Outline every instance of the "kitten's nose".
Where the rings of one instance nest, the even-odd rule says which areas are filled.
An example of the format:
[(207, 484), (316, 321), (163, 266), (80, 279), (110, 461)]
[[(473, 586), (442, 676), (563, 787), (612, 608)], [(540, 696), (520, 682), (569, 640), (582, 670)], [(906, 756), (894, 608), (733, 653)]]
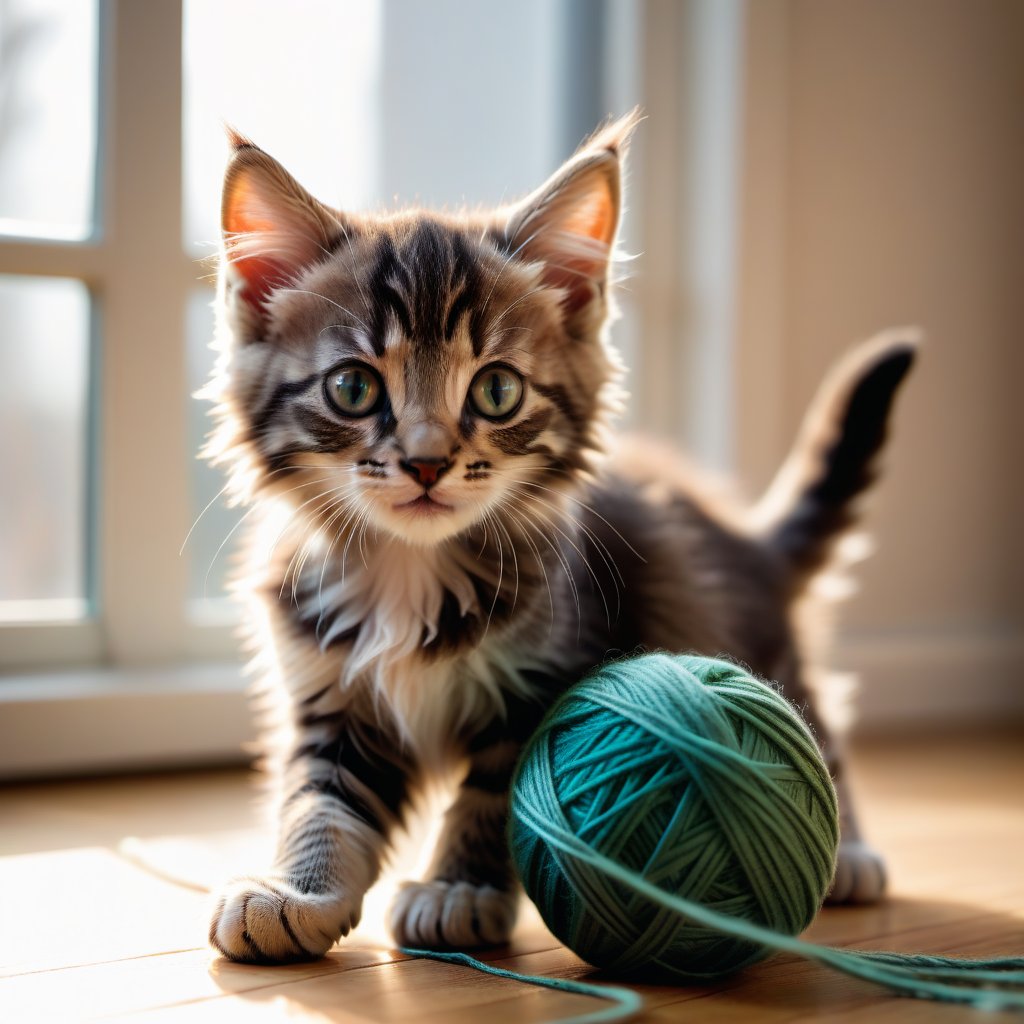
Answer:
[(431, 419), (412, 419), (398, 429), (399, 454), (404, 456), (399, 462), (399, 467), (428, 489), (436, 484), (441, 477), (452, 465), (452, 457), (457, 449), (451, 429), (439, 421)]
[(416, 457), (401, 461), (399, 463), (400, 468), (412, 476), (427, 489), (433, 486), (450, 467), (450, 460), (444, 457)]

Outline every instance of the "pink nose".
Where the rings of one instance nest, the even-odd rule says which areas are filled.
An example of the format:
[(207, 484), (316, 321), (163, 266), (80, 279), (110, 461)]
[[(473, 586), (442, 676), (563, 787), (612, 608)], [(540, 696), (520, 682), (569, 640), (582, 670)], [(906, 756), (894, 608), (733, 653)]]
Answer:
[(449, 459), (443, 458), (416, 458), (400, 461), (400, 468), (415, 478), (426, 488), (431, 488), (450, 467)]

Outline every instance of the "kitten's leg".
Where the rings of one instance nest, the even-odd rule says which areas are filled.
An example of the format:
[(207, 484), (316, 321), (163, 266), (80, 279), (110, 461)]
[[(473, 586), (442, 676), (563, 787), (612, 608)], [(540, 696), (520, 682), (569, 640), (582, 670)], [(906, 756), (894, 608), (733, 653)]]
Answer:
[(887, 885), (884, 858), (862, 839), (852, 796), (845, 775), (845, 762), (839, 745), (818, 714), (814, 701), (803, 679), (798, 660), (794, 654), (783, 659), (774, 677), (782, 686), (784, 695), (800, 709), (815, 735), (837, 792), (840, 822), (840, 841), (835, 875), (825, 903), (834, 904), (852, 903), (859, 904), (875, 903), (883, 897)]
[(220, 953), (234, 960), (259, 963), (280, 963), (319, 958), (359, 921), (364, 894), (377, 877), (387, 834), (399, 818), (407, 790), (407, 765), (396, 762), (397, 743), (389, 744), (366, 726), (355, 731), (340, 715), (307, 717), (304, 741), (295, 747), (284, 775), (284, 798), (279, 815), (279, 836), (274, 866), (266, 876), (237, 878), (220, 897), (211, 922), (210, 942)]
[(877, 902), (884, 896), (887, 882), (885, 863), (881, 855), (861, 837), (851, 794), (844, 776), (844, 760), (838, 755), (830, 756), (826, 750), (826, 762), (836, 788), (840, 810), (840, 841), (835, 875), (825, 903), (834, 904), (867, 904)]
[(391, 908), (391, 930), (398, 944), (429, 948), (465, 948), (506, 942), (514, 925), (519, 893), (508, 851), (505, 830), (508, 808), (508, 790), (521, 742), (507, 739), (471, 752), (469, 770), (446, 817), (428, 881), (404, 883)]

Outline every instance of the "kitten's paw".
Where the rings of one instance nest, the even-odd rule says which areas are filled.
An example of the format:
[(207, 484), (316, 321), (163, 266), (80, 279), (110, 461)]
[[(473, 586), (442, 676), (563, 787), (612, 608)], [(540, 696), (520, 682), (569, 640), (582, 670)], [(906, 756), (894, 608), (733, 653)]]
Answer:
[(358, 923), (360, 905), (335, 894), (303, 893), (282, 880), (247, 877), (232, 882), (221, 895), (213, 914), (209, 936), (210, 944), (229, 959), (247, 963), (274, 964), (312, 960), (323, 956), (339, 937), (344, 935)]
[(877, 902), (883, 897), (886, 887), (886, 873), (884, 861), (879, 854), (863, 842), (851, 840), (840, 843), (834, 880), (825, 902), (829, 904), (868, 904)]
[(410, 882), (403, 885), (393, 902), (390, 913), (391, 930), (396, 942), (402, 945), (431, 949), (462, 948), (500, 944), (508, 939), (514, 926), (519, 895), (490, 886), (478, 886), (465, 882), (436, 881)]

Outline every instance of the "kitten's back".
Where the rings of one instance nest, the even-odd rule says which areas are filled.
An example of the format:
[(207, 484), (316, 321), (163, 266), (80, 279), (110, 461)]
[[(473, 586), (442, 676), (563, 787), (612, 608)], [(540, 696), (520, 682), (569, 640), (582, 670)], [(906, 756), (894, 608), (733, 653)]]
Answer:
[(626, 439), (613, 451), (604, 476), (587, 497), (590, 508), (579, 510), (592, 534), (590, 563), (597, 566), (603, 589), (625, 593), (611, 630), (613, 648), (628, 652), (640, 647), (728, 654), (766, 677), (778, 678), (781, 665), (796, 657), (793, 635), (794, 611), (815, 577), (829, 568), (835, 544), (856, 523), (856, 501), (875, 479), (895, 394), (913, 363), (917, 342), (916, 331), (890, 331), (854, 349), (829, 375), (808, 412), (796, 445), (768, 494), (755, 506), (746, 506), (725, 485), (689, 465), (674, 451), (645, 439)]

